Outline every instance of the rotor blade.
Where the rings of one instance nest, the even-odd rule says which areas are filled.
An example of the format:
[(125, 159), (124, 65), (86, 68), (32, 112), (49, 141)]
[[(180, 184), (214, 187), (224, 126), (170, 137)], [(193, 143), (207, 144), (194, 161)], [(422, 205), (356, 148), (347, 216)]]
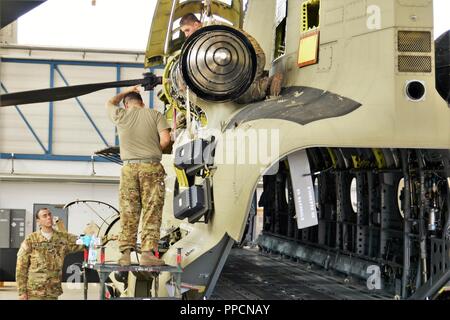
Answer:
[(0, 95), (0, 107), (43, 102), (58, 101), (76, 97), (91, 93), (97, 91), (105, 89), (138, 85), (149, 85), (152, 81), (154, 82), (157, 77), (149, 78), (148, 77), (141, 79), (116, 81), (114, 82), (99, 83), (62, 87), (45, 89), (11, 93)]

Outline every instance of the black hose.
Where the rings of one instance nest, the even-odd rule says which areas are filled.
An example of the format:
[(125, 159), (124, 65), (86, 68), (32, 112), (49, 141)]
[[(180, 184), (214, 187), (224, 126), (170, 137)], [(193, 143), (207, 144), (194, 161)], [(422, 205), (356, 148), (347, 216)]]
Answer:
[[(447, 220), (445, 224), (443, 232), (444, 232), (444, 237), (442, 237), (446, 240), (450, 240), (450, 190), (450, 186), (448, 182), (447, 183)], [(449, 152), (448, 150), (447, 155), (444, 159), (444, 166), (447, 178), (448, 180), (450, 177), (450, 150)]]
[[(420, 150), (417, 150), (417, 156), (419, 165), (420, 173), (420, 200), (419, 223), (420, 249), (420, 256), (422, 264), (421, 271), (423, 278), (423, 283), (427, 283), (427, 263), (426, 240), (426, 234), (424, 222), (424, 218), (426, 199), (425, 181), (424, 164), (424, 158)], [(420, 276), (418, 273), (418, 277)]]
[(405, 299), (407, 298), (407, 284), (409, 280), (410, 270), (410, 251), (411, 243), (409, 235), (410, 231), (411, 204), (411, 199), (410, 178), (408, 168), (409, 150), (403, 149), (402, 151), (401, 149), (402, 168), (404, 176), (404, 228), (403, 233), (404, 239), (403, 262), (402, 289), (402, 298)]

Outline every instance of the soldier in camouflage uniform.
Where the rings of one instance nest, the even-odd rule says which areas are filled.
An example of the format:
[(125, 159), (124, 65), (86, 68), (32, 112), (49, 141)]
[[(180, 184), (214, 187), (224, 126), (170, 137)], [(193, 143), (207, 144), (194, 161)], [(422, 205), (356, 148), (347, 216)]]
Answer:
[[(254, 37), (242, 30), (238, 30), (241, 32), (249, 39), (255, 51), (257, 60), (257, 66), (254, 80), (248, 89), (237, 99), (235, 101), (240, 104), (246, 104), (262, 100), (268, 95), (273, 96), (277, 96), (280, 94), (283, 77), (281, 73), (277, 73), (271, 77), (265, 76), (266, 72), (264, 70), (266, 62), (265, 54), (261, 47)], [(202, 28), (202, 24), (193, 13), (188, 13), (181, 18), (180, 23), (181, 30), (185, 35), (186, 39), (196, 31)]]
[(42, 208), (36, 214), (37, 223), (41, 226), (41, 230), (28, 235), (21, 245), (17, 255), (16, 280), (18, 289), (19, 299), (24, 300), (56, 300), (62, 293), (61, 280), (62, 282), (62, 269), (65, 256), (78, 251), (82, 251), (84, 247), (76, 244), (77, 236), (64, 232), (60, 232), (53, 229), (53, 220), (51, 212), (46, 208)]
[[(137, 238), (139, 222), (142, 214), (141, 248), (142, 252), (140, 264), (146, 266), (163, 265), (164, 261), (155, 257), (154, 253), (157, 249), (160, 236), (160, 230), (165, 192), (165, 170), (161, 164), (162, 152), (170, 143), (170, 127), (162, 114), (145, 106), (137, 86), (128, 89), (109, 100), (107, 106), (110, 118), (117, 127), (120, 140), (120, 152), (123, 165), (121, 172), (119, 195), (120, 217), (122, 230), (119, 236), (119, 248), (122, 253), (119, 264), (123, 266), (131, 264), (130, 251), (135, 250)], [(125, 108), (120, 108), (119, 103), (123, 100)]]

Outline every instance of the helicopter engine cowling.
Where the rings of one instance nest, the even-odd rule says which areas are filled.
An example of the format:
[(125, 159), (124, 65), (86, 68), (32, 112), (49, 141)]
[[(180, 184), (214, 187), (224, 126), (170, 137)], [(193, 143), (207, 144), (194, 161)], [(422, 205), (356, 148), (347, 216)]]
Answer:
[(222, 25), (212, 25), (200, 29), (193, 33), (187, 40), (183, 46), (180, 57), (180, 63), (179, 68), (184, 81), (197, 96), (205, 100), (221, 102), (237, 99), (249, 88), (255, 77), (257, 65), (257, 60), (255, 50), (250, 41), (245, 34), (234, 28)]

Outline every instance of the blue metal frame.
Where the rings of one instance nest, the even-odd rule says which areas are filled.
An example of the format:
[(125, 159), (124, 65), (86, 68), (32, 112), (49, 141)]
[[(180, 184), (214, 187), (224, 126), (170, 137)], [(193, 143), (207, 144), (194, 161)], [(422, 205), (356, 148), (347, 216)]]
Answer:
[[(77, 102), (79, 106), (89, 121), (99, 136), (105, 145), (106, 146), (108, 146), (108, 144), (106, 140), (100, 131), (90, 115), (87, 111), (82, 103), (78, 97), (74, 97)], [(65, 84), (66, 86), (70, 86), (70, 85), (60, 70), (57, 65), (55, 65), (55, 69)]]
[[(36, 64), (40, 64), (49, 65), (50, 71), (50, 88), (55, 88), (55, 72), (57, 72), (67, 87), (69, 84), (61, 71), (58, 67), (62, 65), (79, 66), (110, 67), (116, 68), (116, 80), (121, 81), (121, 68), (142, 68), (144, 71), (144, 64), (138, 63), (122, 63), (87, 61), (71, 61), (61, 60), (8, 58), (0, 57), (0, 62), (7, 63)], [(92, 161), (91, 156), (71, 155), (53, 155), (53, 143), (54, 103), (49, 101), (49, 117), (48, 140), (48, 148), (46, 148), (18, 106), (15, 107), (23, 121), (24, 121), (30, 131), (43, 150), (45, 154), (14, 154), (14, 159), (39, 160), (72, 161)], [(107, 142), (84, 106), (78, 98), (75, 98), (79, 106), (105, 145), (108, 146)], [(12, 159), (12, 154), (8, 153), (0, 153), (0, 159)], [(155, 94), (151, 91), (149, 101), (150, 108), (154, 107), (153, 99)], [(108, 162), (108, 160), (94, 155), (94, 160), (98, 162)], [(150, 68), (149, 72), (153, 72), (158, 69), (162, 69), (163, 66)], [(119, 141), (116, 128), (115, 141), (117, 146)], [(3, 90), (7, 92), (5, 86), (1, 83)], [(116, 93), (121, 92), (118, 87)]]
[[(45, 154), (52, 154), (53, 152), (53, 126), (54, 106), (54, 102), (52, 101), (50, 102), (49, 103), (49, 115), (48, 136), (48, 150)], [(55, 64), (51, 62), (50, 67), (50, 88), (54, 88), (54, 78)]]
[[(93, 157), (89, 156), (64, 155), (37, 154), (21, 154), (13, 153), (15, 154), (7, 153), (0, 153), (0, 159), (6, 159), (27, 160), (38, 160), (61, 161), (76, 161), (91, 162)], [(110, 162), (110, 161), (94, 154), (94, 161), (97, 162)]]
[[(2, 62), (18, 63), (33, 64), (44, 64), (48, 65), (52, 64), (59, 65), (85, 66), (104, 67), (115, 67), (119, 64), (121, 67), (136, 68), (140, 68), (144, 69), (144, 64), (138, 63), (118, 63), (108, 62), (86, 61), (78, 61), (56, 60), (45, 59), (11, 58), (1, 57), (0, 60)], [(161, 67), (151, 68), (154, 69), (159, 69), (163, 67)]]
[[(48, 153), (48, 151), (30, 124), (25, 116), (17, 105), (14, 106), (22, 119), (23, 120), (30, 131), (45, 153)], [(8, 93), (8, 91), (2, 82), (0, 81), (1, 88), (2, 88), (5, 93)]]

